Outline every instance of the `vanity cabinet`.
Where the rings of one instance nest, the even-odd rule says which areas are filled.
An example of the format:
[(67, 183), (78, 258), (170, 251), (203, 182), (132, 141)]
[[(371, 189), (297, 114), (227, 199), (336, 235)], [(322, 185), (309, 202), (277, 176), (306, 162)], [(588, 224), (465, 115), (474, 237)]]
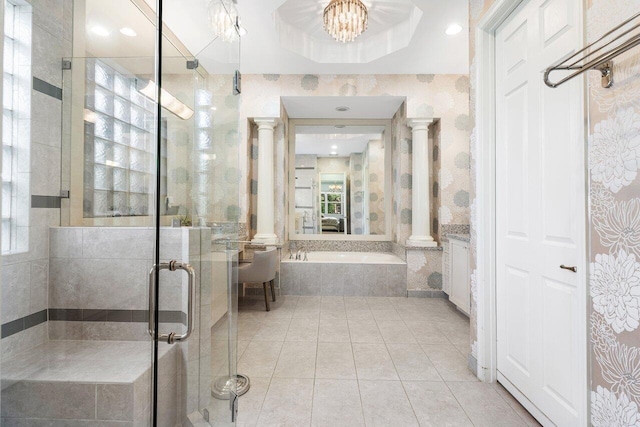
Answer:
[(443, 279), (443, 291), (448, 295), (452, 294), (451, 293), (450, 266), (450, 245), (447, 240), (443, 245), (443, 256), (442, 260), (443, 266), (442, 265)]
[(449, 243), (449, 272), (448, 277), (449, 285), (449, 300), (457, 306), (462, 311), (468, 315), (470, 311), (470, 281), (469, 248), (469, 243), (462, 241), (451, 239)]

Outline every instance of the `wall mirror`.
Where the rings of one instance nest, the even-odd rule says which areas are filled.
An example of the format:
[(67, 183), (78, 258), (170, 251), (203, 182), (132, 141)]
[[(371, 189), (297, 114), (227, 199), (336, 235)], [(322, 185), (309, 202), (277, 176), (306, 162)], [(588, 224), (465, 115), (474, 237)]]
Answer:
[(391, 195), (391, 173), (390, 122), (386, 120), (355, 120), (350, 121), (330, 120), (290, 120), (290, 193), (290, 240), (388, 240), (391, 229), (391, 198), (384, 195)]

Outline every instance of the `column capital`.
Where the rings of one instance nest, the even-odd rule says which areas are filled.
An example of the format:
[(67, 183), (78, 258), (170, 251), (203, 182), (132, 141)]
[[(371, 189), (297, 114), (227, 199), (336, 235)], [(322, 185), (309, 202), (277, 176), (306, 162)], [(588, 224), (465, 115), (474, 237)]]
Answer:
[(276, 127), (278, 123), (278, 119), (276, 118), (254, 118), (254, 121), (256, 125), (257, 125), (259, 130), (262, 129), (268, 129), (272, 130)]
[(407, 126), (411, 127), (414, 130), (428, 130), (429, 126), (433, 123), (433, 118), (408, 118), (407, 121)]

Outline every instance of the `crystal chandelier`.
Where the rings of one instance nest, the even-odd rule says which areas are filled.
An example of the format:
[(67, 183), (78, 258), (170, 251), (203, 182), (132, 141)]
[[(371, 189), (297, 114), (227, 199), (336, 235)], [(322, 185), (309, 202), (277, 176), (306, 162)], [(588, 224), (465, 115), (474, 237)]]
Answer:
[(367, 29), (368, 19), (368, 10), (361, 0), (332, 0), (324, 10), (324, 29), (336, 40), (344, 43), (353, 41)]
[(226, 42), (232, 43), (237, 39), (236, 24), (238, 17), (238, 12), (233, 0), (212, 0), (209, 4), (209, 17), (210, 25), (216, 35)]

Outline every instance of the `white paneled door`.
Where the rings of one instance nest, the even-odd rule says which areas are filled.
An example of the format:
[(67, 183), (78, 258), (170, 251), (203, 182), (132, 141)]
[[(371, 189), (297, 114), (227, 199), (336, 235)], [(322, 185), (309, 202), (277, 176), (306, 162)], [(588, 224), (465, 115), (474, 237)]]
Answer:
[(579, 49), (581, 45), (582, 2), (577, 0), (530, 0), (525, 2), (496, 30), (496, 179), (497, 366), (499, 379), (545, 424), (563, 426), (586, 426), (586, 345), (585, 184), (582, 80), (576, 79), (555, 89), (545, 87), (542, 77), (545, 68)]

